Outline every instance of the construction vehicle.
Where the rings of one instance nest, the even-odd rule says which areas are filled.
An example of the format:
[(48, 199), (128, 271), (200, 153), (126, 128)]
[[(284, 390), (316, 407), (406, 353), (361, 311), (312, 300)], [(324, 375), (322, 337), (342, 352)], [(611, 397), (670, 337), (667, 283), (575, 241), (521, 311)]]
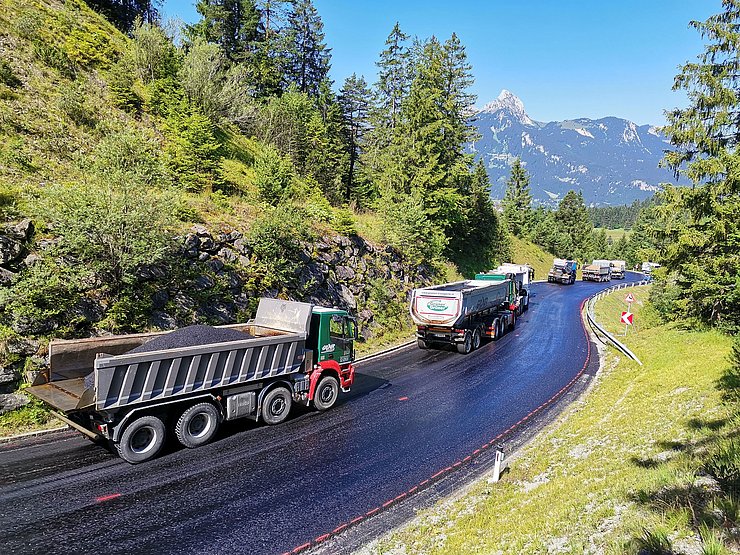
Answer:
[(571, 285), (576, 282), (577, 262), (574, 260), (570, 260), (555, 258), (551, 269), (548, 274), (548, 282), (560, 283), (562, 284)]
[(484, 338), (497, 339), (515, 326), (518, 306), (514, 281), (510, 279), (468, 280), (412, 290), (410, 309), (410, 314), (417, 327), (417, 344), (420, 349), (437, 348), (447, 345), (455, 346), (459, 353), (467, 354), (480, 347)]
[(514, 282), (516, 302), (517, 308), (516, 312), (519, 316), (529, 308), (530, 292), (530, 285), (534, 277), (534, 269), (528, 265), (505, 263), (493, 270), (483, 273), (476, 274), (475, 280), (487, 280), (502, 281), (506, 279), (510, 279)]
[(607, 282), (611, 280), (611, 265), (609, 260), (600, 260), (593, 260), (592, 264), (584, 266), (582, 269), (582, 280), (586, 281)]
[(651, 262), (643, 262), (641, 268), (642, 272), (647, 275), (650, 275), (654, 269), (662, 267), (661, 266), (661, 265), (657, 263)]
[(612, 279), (624, 279), (626, 270), (626, 262), (622, 260), (611, 260), (610, 263), (611, 271), (611, 275)]
[(219, 327), (193, 326), (173, 331), (50, 342), (49, 348), (50, 370), (39, 377), (27, 391), (52, 407), (57, 417), (94, 440), (107, 440), (128, 463), (140, 463), (156, 456), (172, 431), (183, 446), (193, 448), (211, 442), (223, 421), (245, 418), (276, 425), (287, 418), (294, 402), (312, 406), (322, 412), (335, 404), (341, 390), (347, 392), (354, 381), (354, 341), (357, 336), (356, 321), (343, 310), (323, 308), (306, 303), (262, 298), (254, 319), (246, 323)]

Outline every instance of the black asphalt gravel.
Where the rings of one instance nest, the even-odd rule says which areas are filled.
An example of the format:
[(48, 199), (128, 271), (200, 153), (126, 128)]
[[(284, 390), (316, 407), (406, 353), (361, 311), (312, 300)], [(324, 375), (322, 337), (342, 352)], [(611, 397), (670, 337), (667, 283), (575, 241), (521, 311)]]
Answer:
[[(364, 526), (375, 534), (409, 515), (418, 504), (429, 503), (429, 491), (459, 484), (491, 461), (489, 457), (465, 458), (552, 398), (583, 371), (589, 346), (578, 315), (582, 300), (610, 284), (579, 283), (572, 286), (536, 283), (528, 312), (520, 318), (515, 331), (467, 356), (447, 351), (420, 351), (414, 347), (359, 364), (355, 387), (327, 414), (295, 409), (290, 420), (274, 428), (240, 421), (225, 424), (214, 443), (195, 450), (181, 449), (173, 443), (162, 457), (133, 467), (84, 439), (71, 433), (0, 445), (0, 544), (3, 553), (216, 553), (270, 554), (287, 552), (371, 512), (361, 524), (331, 540), (330, 552), (346, 552), (353, 531)], [(532, 434), (542, 420), (532, 419), (516, 430)], [(502, 441), (514, 444), (508, 435)]]
[(246, 332), (225, 328), (218, 328), (206, 325), (192, 325), (158, 336), (131, 350), (125, 354), (140, 353), (220, 343), (250, 339), (254, 336)]

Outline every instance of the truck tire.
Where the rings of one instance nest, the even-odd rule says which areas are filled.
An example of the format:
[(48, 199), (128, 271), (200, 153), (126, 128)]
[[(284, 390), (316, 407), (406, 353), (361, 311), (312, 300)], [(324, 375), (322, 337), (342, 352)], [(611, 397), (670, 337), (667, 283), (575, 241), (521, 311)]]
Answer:
[(472, 338), (472, 350), (477, 350), (481, 345), (482, 340), (480, 328), (476, 328), (473, 333)]
[(208, 402), (204, 402), (192, 406), (185, 410), (178, 420), (175, 427), (175, 433), (178, 440), (185, 448), (194, 448), (209, 443), (215, 435), (218, 429), (220, 422), (220, 414), (214, 405)]
[(508, 328), (509, 331), (513, 331), (516, 327), (517, 317), (516, 313), (512, 315), (511, 323)]
[(126, 427), (116, 448), (121, 458), (132, 464), (144, 462), (153, 458), (159, 453), (165, 443), (166, 429), (164, 422), (158, 417), (149, 415), (137, 418)]
[(499, 319), (498, 322), (498, 328), (496, 336), (496, 339), (500, 339), (505, 333), (506, 331), (506, 327), (504, 322), (503, 319)]
[(472, 338), (470, 332), (466, 330), (464, 337), (464, 341), (456, 345), (458, 353), (463, 354), (469, 354), (472, 350)]
[(329, 409), (334, 405), (338, 398), (339, 392), (339, 381), (333, 376), (322, 376), (318, 383), (314, 395), (313, 403), (315, 408), (319, 411), (324, 411)]
[(271, 390), (267, 393), (262, 401), (261, 414), (263, 420), (269, 425), (274, 425), (283, 422), (289, 415), (292, 404), (292, 397), (290, 391), (285, 387), (280, 386)]
[(425, 340), (418, 338), (417, 340), (417, 344), (418, 348), (424, 350), (429, 349), (429, 345)]

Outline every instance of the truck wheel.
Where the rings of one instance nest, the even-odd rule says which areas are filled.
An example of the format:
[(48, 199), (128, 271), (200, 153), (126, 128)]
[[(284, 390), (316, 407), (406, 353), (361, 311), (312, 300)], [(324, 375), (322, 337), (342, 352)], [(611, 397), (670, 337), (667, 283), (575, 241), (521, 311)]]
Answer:
[(464, 341), (456, 345), (458, 353), (463, 354), (469, 354), (472, 350), (472, 340), (470, 332), (466, 330), (464, 337)]
[(477, 350), (481, 345), (481, 332), (480, 328), (476, 328), (474, 332), (473, 331), (472, 342), (472, 350)]
[(164, 423), (161, 419), (155, 416), (142, 416), (129, 424), (124, 431), (119, 442), (116, 447), (120, 457), (131, 464), (141, 463), (153, 458), (158, 454), (165, 442), (166, 430)]
[(333, 376), (323, 376), (319, 381), (314, 394), (313, 405), (319, 411), (324, 411), (330, 409), (335, 403), (338, 398), (339, 392), (339, 384), (337, 379)]
[(515, 329), (516, 325), (517, 318), (516, 314), (513, 314), (512, 316), (511, 323), (508, 328), (509, 331), (513, 331)]
[(417, 345), (419, 349), (425, 350), (429, 348), (429, 344), (424, 340), (419, 338), (417, 340)]
[(499, 319), (498, 322), (498, 328), (496, 336), (496, 339), (500, 339), (505, 333), (506, 331), (506, 327), (504, 322), (503, 319)]
[(185, 410), (177, 422), (175, 429), (176, 436), (178, 440), (184, 447), (193, 448), (209, 443), (213, 438), (218, 430), (220, 418), (218, 410), (211, 403), (205, 402), (192, 406)]
[(267, 424), (272, 425), (278, 424), (282, 422), (288, 417), (292, 404), (292, 397), (290, 391), (284, 387), (276, 387), (267, 393), (263, 399), (261, 412), (262, 418)]

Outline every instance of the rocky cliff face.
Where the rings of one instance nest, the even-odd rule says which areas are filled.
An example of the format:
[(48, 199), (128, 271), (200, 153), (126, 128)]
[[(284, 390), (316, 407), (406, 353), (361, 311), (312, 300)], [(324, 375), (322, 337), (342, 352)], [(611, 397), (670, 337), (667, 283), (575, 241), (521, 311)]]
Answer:
[[(168, 264), (141, 267), (137, 279), (147, 310), (148, 321), (137, 327), (147, 329), (173, 329), (195, 323), (222, 324), (243, 321), (251, 316), (260, 296), (288, 298), (324, 306), (342, 308), (357, 316), (361, 335), (368, 338), (379, 331), (375, 312), (379, 308), (378, 289), (382, 291), (380, 301), (402, 304), (413, 287), (430, 284), (431, 272), (427, 267), (409, 267), (394, 248), (376, 246), (357, 236), (348, 237), (337, 235), (325, 236), (314, 242), (300, 244), (294, 264), (296, 271), (288, 282), (265, 290), (259, 271), (260, 259), (239, 230), (216, 231), (195, 225), (188, 234), (176, 237)], [(45, 364), (45, 338), (59, 336), (67, 321), (74, 320), (78, 336), (109, 334), (103, 323), (112, 305), (92, 283), (69, 310), (54, 319), (37, 322), (14, 318), (2, 323), (13, 336), (0, 341), (0, 414), (28, 401), (13, 392), (31, 371)], [(16, 275), (48, 256), (54, 240), (33, 241), (33, 224), (29, 219), (0, 231), (0, 288), (10, 287)]]

